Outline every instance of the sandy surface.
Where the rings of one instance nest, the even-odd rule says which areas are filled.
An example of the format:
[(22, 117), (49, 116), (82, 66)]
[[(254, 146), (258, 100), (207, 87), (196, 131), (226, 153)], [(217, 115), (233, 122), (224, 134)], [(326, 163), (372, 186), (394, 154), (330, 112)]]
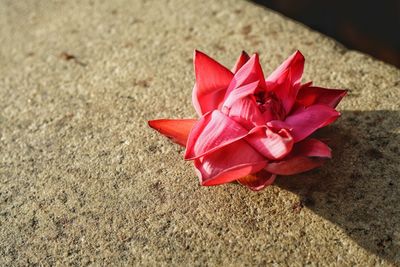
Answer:
[[(296, 266), (307, 264), (362, 266), (400, 264), (400, 128), (400, 71), (360, 53), (349, 51), (327, 38), (259, 6), (239, 1), (184, 1), (180, 0), (160, 1), (24, 1), (0, 0), (0, 265), (110, 264), (179, 265), (263, 265), (275, 263)], [(200, 187), (191, 165), (182, 159), (183, 150), (147, 127), (146, 120), (155, 118), (196, 116), (190, 102), (193, 83), (192, 54), (196, 47), (230, 66), (242, 49), (259, 52), (265, 72), (269, 72), (297, 48), (306, 56), (305, 81), (313, 79), (317, 85), (350, 89), (349, 96), (338, 106), (344, 115), (340, 120), (320, 133), (334, 149), (334, 159), (320, 169), (302, 175), (279, 178), (275, 185), (257, 194), (235, 184), (213, 187)]]

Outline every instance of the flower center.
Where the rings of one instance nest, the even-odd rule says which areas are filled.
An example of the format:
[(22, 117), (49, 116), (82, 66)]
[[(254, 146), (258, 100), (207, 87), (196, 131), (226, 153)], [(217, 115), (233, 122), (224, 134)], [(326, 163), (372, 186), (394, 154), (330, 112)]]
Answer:
[(286, 117), (285, 111), (281, 102), (274, 92), (269, 92), (261, 91), (254, 94), (255, 99), (259, 109), (263, 115), (266, 119), (266, 121), (275, 120), (282, 120)]

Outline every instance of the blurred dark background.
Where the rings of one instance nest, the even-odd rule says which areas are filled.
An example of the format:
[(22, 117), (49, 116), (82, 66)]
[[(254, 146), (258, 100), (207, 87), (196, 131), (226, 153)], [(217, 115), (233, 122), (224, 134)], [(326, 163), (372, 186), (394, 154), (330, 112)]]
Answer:
[(253, 0), (256, 2), (304, 24), (313, 29), (332, 37), (347, 47), (353, 49), (361, 51), (381, 60), (394, 65), (400, 68), (400, 0), (363, 1), (353, 0), (349, 0), (345, 1), (341, 0), (334, 1), (312, 0)]

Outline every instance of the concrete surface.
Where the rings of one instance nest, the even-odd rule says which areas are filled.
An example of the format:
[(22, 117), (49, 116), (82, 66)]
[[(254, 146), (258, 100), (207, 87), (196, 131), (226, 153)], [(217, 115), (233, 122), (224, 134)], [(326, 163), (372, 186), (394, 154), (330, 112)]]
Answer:
[[(243, 1), (181, 0), (159, 1), (24, 1), (0, 0), (0, 266), (53, 265), (191, 265), (229, 266), (252, 265), (338, 265), (347, 266), (400, 265), (400, 147), (400, 71), (359, 53), (347, 50), (333, 41), (262, 7)], [(183, 160), (183, 150), (147, 127), (146, 120), (164, 117), (192, 117), (195, 113), (191, 105), (191, 91), (193, 83), (192, 52), (196, 47), (230, 66), (242, 49), (259, 52), (265, 71), (269, 72), (297, 48), (306, 56), (305, 81), (312, 79), (317, 85), (350, 89), (349, 96), (338, 106), (344, 116), (333, 125), (319, 133), (334, 148), (334, 159), (322, 168), (302, 175), (279, 178), (275, 185), (257, 194), (235, 184), (208, 188), (200, 186), (191, 165)]]

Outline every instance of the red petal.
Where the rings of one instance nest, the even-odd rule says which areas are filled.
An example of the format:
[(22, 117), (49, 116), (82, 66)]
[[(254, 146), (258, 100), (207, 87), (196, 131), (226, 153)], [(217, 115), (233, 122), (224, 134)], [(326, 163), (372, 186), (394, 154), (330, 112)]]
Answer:
[(245, 186), (254, 191), (259, 191), (270, 185), (275, 181), (276, 177), (276, 175), (268, 172), (264, 170), (262, 170), (258, 172), (257, 173), (248, 175), (237, 180), (239, 183)]
[(274, 71), (268, 76), (266, 80), (267, 82), (278, 83), (281, 78), (282, 75), (290, 69), (291, 73), (291, 79), (293, 83), (300, 83), (301, 77), (303, 72), (305, 59), (304, 58), (300, 51), (297, 51), (288, 58)]
[(286, 129), (282, 129), (276, 133), (269, 128), (265, 126), (260, 126), (252, 129), (249, 134), (245, 139), (249, 144), (261, 154), (268, 158), (272, 160), (276, 160), (281, 159), (288, 155), (291, 152), (294, 142), (292, 137)]
[(185, 159), (189, 160), (201, 157), (246, 136), (248, 131), (239, 124), (218, 110), (214, 110), (213, 112), (208, 113), (202, 117), (194, 127), (189, 136), (185, 155)]
[(298, 156), (299, 157), (294, 157), (287, 160), (282, 161), (273, 163), (268, 163), (268, 164), (265, 168), (266, 171), (279, 175), (292, 175), (308, 171), (320, 166), (324, 163), (324, 159), (318, 158), (313, 158)]
[(190, 132), (192, 128), (198, 120), (192, 119), (160, 119), (158, 120), (154, 120), (148, 121), (149, 126), (156, 130), (167, 137), (173, 139), (171, 140), (185, 147)]
[(200, 179), (201, 184), (205, 186), (211, 186), (231, 182), (247, 175), (258, 172), (266, 166), (266, 159), (257, 152), (243, 140), (239, 140), (235, 142), (201, 158), (195, 160), (194, 162), (197, 173)]
[(230, 93), (224, 101), (222, 108), (222, 110), (225, 110), (230, 109), (233, 104), (238, 100), (254, 93), (258, 86), (259, 82), (260, 81), (256, 81), (251, 83), (250, 83), (234, 89)]
[(296, 144), (294, 152), (294, 154), (299, 155), (310, 157), (314, 157), (331, 158), (331, 150), (326, 144), (319, 140), (312, 138), (310, 138)]
[(298, 91), (300, 87), (300, 82), (304, 67), (304, 58), (302, 54), (298, 51), (297, 51), (292, 55), (279, 66), (266, 80), (268, 84), (273, 84), (272, 89), (281, 101), (287, 115), (289, 113), (293, 106), (295, 102)]
[(291, 133), (296, 143), (304, 139), (318, 129), (328, 125), (336, 120), (341, 114), (332, 108), (325, 105), (313, 105), (306, 108), (300, 108), (293, 113), (285, 119), (285, 123), (291, 126), (292, 130)]
[(226, 68), (214, 60), (203, 53), (196, 50), (194, 56), (194, 63), (196, 78), (196, 83), (193, 92), (192, 98), (194, 106), (198, 114), (202, 115), (207, 112), (218, 108), (222, 101), (229, 85), (234, 75)]
[(249, 130), (255, 126), (264, 124), (264, 120), (262, 115), (254, 98), (249, 96), (248, 97), (242, 98), (238, 100), (233, 104), (228, 113), (229, 116), (244, 127)]
[(267, 126), (276, 130), (282, 129), (286, 129), (291, 131), (292, 129), (292, 127), (290, 125), (283, 121), (277, 120), (273, 120), (266, 123)]
[(243, 50), (240, 56), (237, 60), (232, 70), (232, 73), (236, 73), (250, 58), (248, 54), (244, 51)]
[(271, 162), (264, 168), (269, 172), (280, 175), (291, 175), (311, 170), (322, 165), (325, 159), (331, 157), (331, 151), (329, 147), (320, 141), (316, 139), (308, 139), (296, 144), (291, 156), (284, 160), (276, 162)]
[(259, 86), (262, 88), (266, 88), (263, 72), (260, 64), (258, 55), (254, 54), (238, 71), (234, 76), (230, 84), (226, 93), (227, 97), (233, 90), (244, 85), (258, 81), (260, 82)]
[(335, 108), (341, 100), (347, 93), (347, 90), (337, 89), (329, 89), (317, 87), (309, 86), (302, 86), (297, 96), (297, 102), (302, 105), (306, 107), (315, 104), (324, 104), (329, 106)]

